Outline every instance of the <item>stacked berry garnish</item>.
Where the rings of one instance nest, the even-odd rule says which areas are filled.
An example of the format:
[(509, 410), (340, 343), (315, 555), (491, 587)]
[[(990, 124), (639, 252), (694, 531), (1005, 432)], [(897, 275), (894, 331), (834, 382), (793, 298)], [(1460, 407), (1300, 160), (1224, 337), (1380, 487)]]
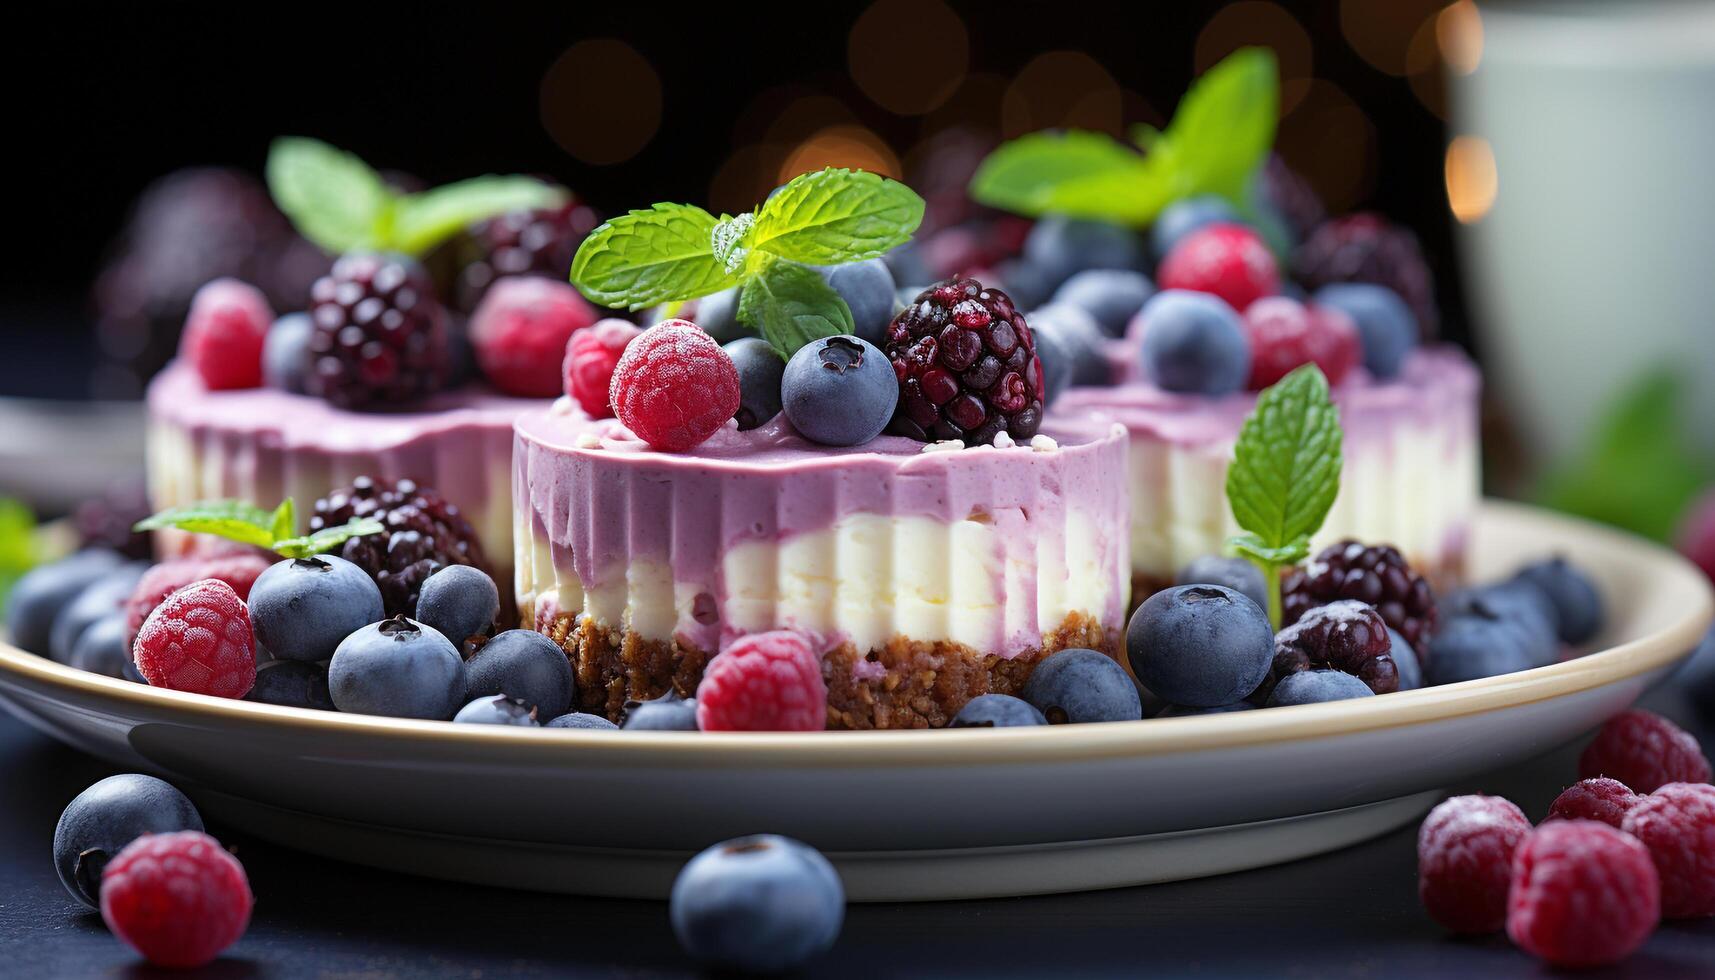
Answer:
[(355, 252), (338, 259), (331, 271), (312, 286), (310, 312), (313, 326), (308, 345), (311, 361), (305, 380), (306, 391), (345, 408), (410, 404), (440, 389), (449, 370), (446, 314), (435, 297), (433, 284), (422, 266), (402, 256)]
[(1043, 413), (1044, 377), (1028, 324), (1003, 291), (988, 289), (972, 278), (953, 278), (925, 290), (890, 325), (884, 350), (899, 381), (899, 397), (891, 431), (920, 440), (960, 440), (969, 445), (987, 444), (1003, 431), (1016, 440), (1027, 440), (1037, 432)]
[(1429, 583), (1413, 569), (1397, 549), (1390, 546), (1369, 546), (1349, 540), (1326, 547), (1311, 563), (1289, 572), (1283, 584), (1283, 622), (1293, 624), (1314, 608), (1342, 600), (1356, 600), (1375, 608), (1389, 627), (1398, 630), (1415, 649), (1422, 649), (1435, 630), (1437, 619), (1436, 597)]
[(421, 585), (435, 572), (449, 565), (470, 565), (486, 571), (489, 567), (475, 529), (459, 510), (436, 491), (405, 478), (386, 485), (364, 477), (317, 500), (308, 524), (312, 533), (334, 528), (354, 520), (371, 519), (381, 523), (383, 533), (349, 538), (339, 554), (365, 572), (379, 585), (387, 613), (415, 615)]
[(455, 244), (459, 267), (455, 289), (456, 306), (465, 311), (475, 310), (497, 282), (507, 277), (533, 276), (564, 283), (578, 246), (587, 234), (601, 222), (597, 213), (586, 204), (569, 195), (565, 202), (555, 207), (510, 211), (472, 224)]

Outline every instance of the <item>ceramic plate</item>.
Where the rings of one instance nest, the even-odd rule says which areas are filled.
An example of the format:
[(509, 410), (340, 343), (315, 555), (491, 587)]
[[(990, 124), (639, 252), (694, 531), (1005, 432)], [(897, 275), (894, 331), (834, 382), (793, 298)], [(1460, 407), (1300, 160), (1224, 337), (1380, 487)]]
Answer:
[(0, 701), (31, 725), (117, 765), (154, 771), (186, 787), (210, 813), (266, 838), (341, 858), (448, 878), (586, 894), (661, 897), (678, 867), (695, 849), (737, 834), (771, 830), (802, 838), (829, 852), (858, 900), (902, 900), (1023, 894), (1126, 885), (1225, 872), (1323, 852), (1395, 828), (1424, 812), (1442, 786), (1543, 753), (1621, 711), (1695, 647), (1715, 608), (1702, 574), (1666, 550), (1619, 533), (1514, 505), (1487, 503), (1473, 532), (1472, 574), (1481, 581), (1556, 551), (1597, 574), (1611, 609), (1600, 650), (1559, 664), (1495, 678), (1353, 701), (1191, 718), (1035, 729), (789, 734), (625, 733), (462, 726), (290, 709), (160, 690), (81, 672), (0, 646)]

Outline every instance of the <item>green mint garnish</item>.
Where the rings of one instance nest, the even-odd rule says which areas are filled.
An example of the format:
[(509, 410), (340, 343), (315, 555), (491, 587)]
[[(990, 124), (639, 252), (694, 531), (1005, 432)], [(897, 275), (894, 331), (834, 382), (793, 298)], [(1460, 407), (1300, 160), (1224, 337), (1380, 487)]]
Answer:
[(566, 199), (562, 190), (532, 178), (517, 176), (485, 176), (449, 184), (416, 194), (405, 194), (390, 188), (376, 171), (356, 156), (314, 139), (286, 136), (272, 143), (266, 167), (266, 179), (276, 203), (306, 238), (333, 254), (362, 249), (421, 255), (471, 223), (508, 211), (556, 206)]
[(739, 320), (757, 331), (785, 361), (802, 346), (820, 338), (853, 333), (854, 324), (848, 305), (814, 269), (788, 260), (778, 260), (769, 264), (764, 271), (748, 280), (741, 295), (737, 316)]
[(1242, 208), (1248, 206), (1248, 184), (1272, 146), (1278, 114), (1278, 76), (1273, 52), (1263, 48), (1245, 48), (1233, 53), (1197, 80), (1183, 98), (1165, 131), (1135, 126), (1131, 136), (1144, 153), (1102, 134), (1086, 132), (1036, 133), (1003, 144), (987, 158), (972, 179), (969, 192), (978, 202), (1029, 216), (1053, 214), (1115, 222), (1138, 227), (1148, 226), (1169, 202), (1200, 194), (1219, 194)]
[[(743, 282), (739, 272), (729, 272), (715, 250), (715, 237), (723, 222), (696, 206), (661, 203), (648, 210), (638, 210), (610, 220), (593, 230), (580, 246), (571, 266), (571, 279), (583, 295), (602, 306), (639, 310), (659, 303), (696, 298)], [(729, 241), (723, 245), (728, 250), (739, 246)]]
[(355, 518), (338, 527), (324, 529), (307, 536), (295, 536), (295, 509), (293, 499), (288, 496), (271, 512), (242, 500), (223, 500), (200, 502), (160, 512), (137, 523), (133, 530), (148, 531), (171, 527), (193, 533), (206, 533), (273, 551), (285, 558), (305, 558), (333, 550), (350, 538), (384, 532), (384, 526), (374, 519)]
[(796, 262), (820, 265), (851, 263), (876, 258), (908, 240), (924, 218), (925, 201), (905, 185), (869, 172), (830, 168), (796, 177), (761, 206), (749, 235), (750, 246)]
[(0, 607), (3, 607), (11, 587), (17, 579), (34, 566), (40, 557), (36, 520), (31, 509), (18, 500), (0, 497)]
[(1278, 630), (1281, 621), (1280, 570), (1308, 557), (1310, 539), (1321, 527), (1338, 494), (1342, 463), (1342, 432), (1337, 409), (1332, 402), (1326, 377), (1313, 363), (1298, 368), (1259, 395), (1256, 407), (1242, 425), (1226, 480), (1226, 494), (1235, 519), (1244, 532), (1228, 540), (1229, 549), (1253, 562), (1263, 571), (1268, 585), (1270, 620)]

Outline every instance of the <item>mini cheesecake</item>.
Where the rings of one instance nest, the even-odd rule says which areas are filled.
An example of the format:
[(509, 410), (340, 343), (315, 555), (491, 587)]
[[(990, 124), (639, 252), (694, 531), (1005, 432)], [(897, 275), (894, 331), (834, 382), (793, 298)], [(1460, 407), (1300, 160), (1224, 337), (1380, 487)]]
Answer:
[(1089, 647), (1117, 657), (1123, 645), (1127, 584), (1126, 432), (1112, 423), (1067, 421), (1046, 426), (1030, 443), (971, 447), (884, 435), (850, 449), (816, 445), (796, 433), (783, 416), (745, 433), (730, 422), (697, 448), (680, 454), (652, 450), (615, 419), (595, 420), (564, 398), (517, 419), (513, 477), (517, 596), (522, 620), (559, 642), (574, 664), (582, 709), (618, 718), (626, 701), (694, 692), (707, 662), (740, 635), (780, 629), (798, 630), (822, 651), (832, 729), (908, 728), (945, 725), (970, 698), (989, 692), (1016, 693), (1040, 658), (1065, 647)]

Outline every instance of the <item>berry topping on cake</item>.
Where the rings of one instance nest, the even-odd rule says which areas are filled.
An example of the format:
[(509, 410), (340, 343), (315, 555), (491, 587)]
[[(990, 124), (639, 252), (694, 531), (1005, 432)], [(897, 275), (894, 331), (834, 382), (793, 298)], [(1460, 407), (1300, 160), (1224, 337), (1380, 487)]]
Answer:
[(1054, 294), (1052, 303), (1076, 306), (1089, 313), (1104, 334), (1113, 337), (1122, 336), (1130, 322), (1155, 292), (1154, 284), (1142, 272), (1126, 269), (1087, 269), (1072, 275)]
[(1215, 223), (1196, 230), (1182, 237), (1162, 259), (1157, 271), (1158, 282), (1163, 289), (1182, 289), (1214, 294), (1236, 310), (1243, 311), (1256, 300), (1275, 293), (1279, 286), (1279, 271), (1273, 255), (1258, 234), (1247, 226), (1231, 223)]
[(374, 518), (385, 527), (382, 533), (350, 538), (344, 544), (339, 555), (366, 571), (380, 588), (387, 615), (415, 615), (420, 586), (431, 574), (448, 565), (471, 565), (486, 571), (488, 566), (475, 530), (455, 506), (434, 491), (407, 479), (384, 487), (367, 477), (361, 477), (349, 487), (338, 489), (316, 502), (309, 524), (311, 533), (337, 527), (357, 518)]
[(241, 698), (250, 690), (256, 674), (255, 643), (245, 603), (229, 584), (209, 578), (192, 583), (166, 597), (153, 609), (139, 631), (134, 646), (135, 664), (150, 686), (230, 698)]
[(263, 344), (274, 315), (261, 291), (237, 279), (223, 278), (209, 282), (197, 291), (192, 301), (181, 338), (181, 352), (195, 369), (207, 388), (214, 390), (252, 388), (261, 386)]
[(740, 405), (739, 375), (731, 359), (712, 338), (690, 321), (672, 318), (646, 330), (628, 346), (615, 367), (610, 388), (610, 400), (618, 419), (652, 448), (675, 452), (688, 450), (704, 442), (734, 416)]
[(1606, 776), (1619, 781), (1639, 793), (1649, 793), (1666, 784), (1675, 782), (1708, 783), (1711, 778), (1711, 766), (1695, 737), (1659, 715), (1647, 711), (1634, 709), (1620, 714), (1609, 720), (1580, 756), (1579, 771), (1581, 778)]
[(1404, 300), (1412, 312), (1418, 339), (1432, 338), (1437, 326), (1433, 281), (1416, 238), (1409, 230), (1397, 227), (1375, 213), (1360, 213), (1326, 221), (1317, 227), (1293, 253), (1293, 276), (1312, 291), (1333, 283), (1372, 283), (1387, 287)]
[(698, 728), (703, 731), (820, 731), (826, 726), (827, 690), (821, 674), (821, 661), (802, 636), (788, 630), (743, 636), (710, 662), (697, 689), (696, 714)]
[(490, 382), (506, 393), (522, 397), (554, 397), (563, 387), (559, 370), (572, 335), (595, 322), (596, 311), (570, 284), (537, 276), (513, 276), (495, 283), (471, 317), (469, 334), (477, 362)]
[(1213, 295), (1183, 290), (1168, 290), (1154, 296), (1139, 313), (1138, 327), (1142, 332), (1142, 358), (1145, 377), (1162, 390), (1191, 394), (1222, 395), (1242, 390), (1251, 375), (1252, 352), (1241, 321), (1229, 305)]
[(1419, 652), (1425, 651), (1438, 619), (1434, 593), (1426, 580), (1414, 571), (1399, 552), (1391, 546), (1366, 546), (1348, 539), (1327, 547), (1306, 565), (1288, 571), (1283, 581), (1283, 623), (1289, 625), (1300, 620), (1310, 609), (1342, 599), (1354, 599), (1371, 606)]
[(1337, 310), (1350, 318), (1360, 338), (1363, 364), (1373, 377), (1383, 380), (1397, 377), (1406, 359), (1418, 342), (1410, 311), (1397, 295), (1385, 287), (1364, 283), (1331, 284), (1316, 291), (1312, 299), (1313, 304), (1324, 309)]
[(589, 206), (573, 198), (559, 207), (510, 211), (474, 224), (468, 230), (459, 253), (464, 264), (459, 273), (456, 301), (461, 309), (474, 310), (497, 279), (532, 274), (563, 283), (579, 243), (601, 220)]
[(312, 287), (310, 313), (315, 325), (310, 339), (311, 367), (305, 381), (305, 391), (345, 408), (407, 405), (440, 389), (449, 371), (446, 314), (434, 297), (433, 283), (420, 265), (402, 256), (352, 252), (339, 259)]
[(205, 966), (241, 937), (248, 925), (254, 900), (243, 866), (213, 838), (198, 830), (143, 835), (120, 852), (102, 873), (101, 915), (112, 932), (156, 966), (184, 969)]
[(608, 418), (614, 415), (609, 400), (614, 371), (628, 344), (643, 331), (629, 321), (607, 317), (587, 329), (573, 332), (563, 360), (564, 393), (573, 399), (592, 418)]
[(1219, 195), (1205, 194), (1179, 199), (1163, 209), (1151, 227), (1151, 244), (1157, 261), (1167, 256), (1178, 243), (1192, 233), (1215, 224), (1240, 224), (1243, 220), (1231, 203)]
[(1362, 359), (1362, 349), (1356, 327), (1349, 317), (1337, 310), (1309, 307), (1289, 297), (1266, 297), (1252, 304), (1244, 313), (1243, 320), (1252, 355), (1249, 390), (1260, 390), (1274, 384), (1301, 364), (1314, 363), (1322, 370), (1330, 385), (1338, 385)]
[(1273, 684), (1292, 674), (1315, 669), (1331, 669), (1354, 675), (1376, 694), (1390, 693), (1398, 689), (1398, 673), (1391, 655), (1392, 641), (1382, 616), (1371, 606), (1355, 600), (1342, 600), (1310, 610), (1297, 622), (1278, 633), (1275, 642), (1275, 654), (1269, 679), (1258, 691), (1266, 694)]
[(1262, 197), (1284, 221), (1293, 239), (1301, 241), (1326, 220), (1327, 212), (1325, 204), (1306, 179), (1288, 166), (1279, 154), (1271, 153), (1259, 174)]
[[(732, 359), (739, 376), (741, 396), (740, 406), (735, 415), (740, 431), (747, 431), (758, 427), (773, 419), (782, 409), (782, 384), (786, 365), (777, 352), (761, 338), (745, 337), (728, 342), (722, 346)], [(885, 365), (885, 359), (875, 350), (873, 357), (876, 362)], [(883, 426), (892, 413), (891, 401), (883, 418)], [(889, 387), (897, 390), (887, 370)]]
[(890, 324), (886, 352), (899, 383), (898, 401), (890, 430), (921, 441), (962, 440), (968, 445), (987, 445), (1002, 430), (1016, 440), (1027, 440), (1037, 432), (1043, 413), (1044, 380), (1030, 328), (1005, 292), (985, 288), (974, 278), (951, 278), (928, 288)]
[(305, 381), (311, 362), (309, 344), (313, 329), (313, 322), (307, 313), (299, 312), (286, 314), (276, 319), (268, 330), (263, 347), (263, 383), (269, 388), (300, 394), (304, 392)]
[(1674, 783), (1660, 787), (1648, 796), (1640, 798), (1622, 819), (1621, 829), (1637, 838), (1650, 851), (1661, 882), (1662, 915), (1667, 918), (1703, 918), (1715, 916), (1715, 787), (1708, 784)]
[(1516, 945), (1557, 967), (1586, 968), (1619, 962), (1642, 945), (1659, 923), (1661, 885), (1648, 850), (1635, 838), (1595, 821), (1575, 820), (1547, 822), (1525, 838), (1514, 854), (1506, 932)]
[(1500, 797), (1471, 795), (1451, 797), (1433, 808), (1421, 825), (1417, 844), (1419, 898), (1429, 916), (1451, 932), (1469, 934), (1495, 933), (1505, 927), (1512, 862), (1518, 845), (1531, 833), (1532, 825), (1516, 805)]
[(859, 337), (846, 335), (817, 339), (797, 350), (781, 375), (780, 394), (782, 409), (794, 428), (808, 439), (826, 445), (859, 445), (877, 437), (895, 415), (901, 390), (892, 367), (881, 351)]

